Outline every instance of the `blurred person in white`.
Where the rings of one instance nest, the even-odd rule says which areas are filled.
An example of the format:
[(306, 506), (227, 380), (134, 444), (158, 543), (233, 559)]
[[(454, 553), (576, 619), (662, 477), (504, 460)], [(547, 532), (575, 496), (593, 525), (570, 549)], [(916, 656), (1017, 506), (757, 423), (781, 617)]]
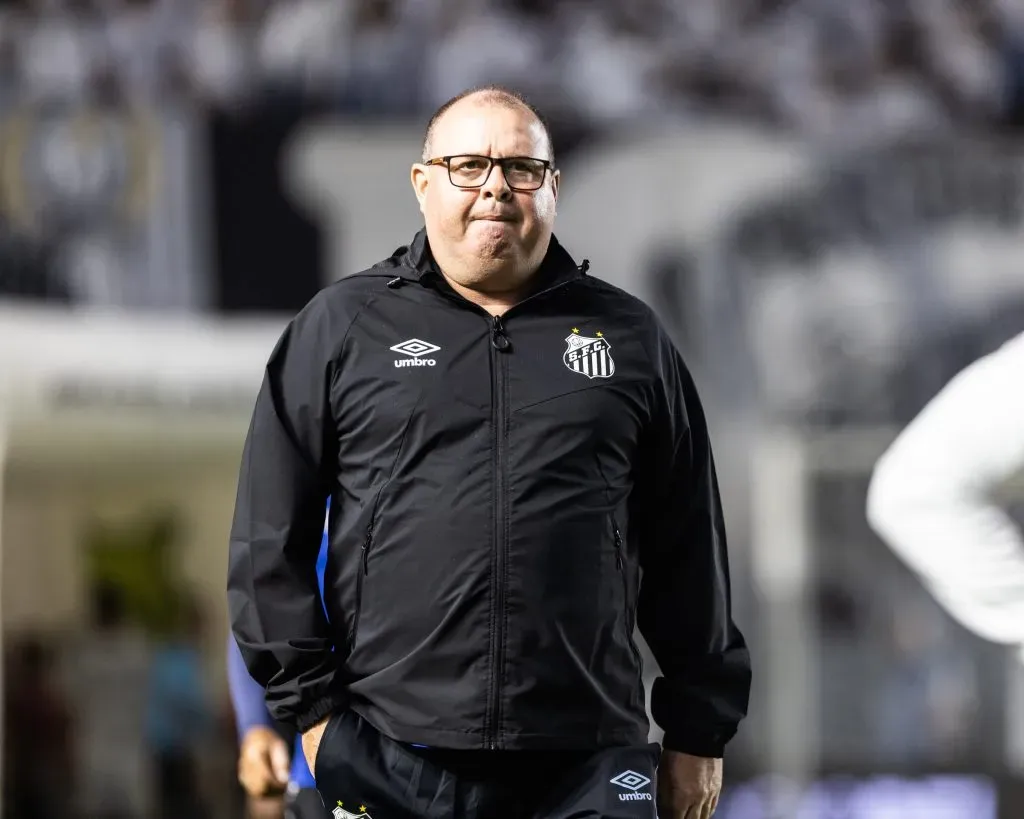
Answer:
[(277, 0), (267, 11), (256, 38), (256, 52), (261, 73), (274, 87), (299, 93), (308, 92), (331, 94), (347, 80), (349, 55), (345, 52), (345, 44), (350, 41), (353, 22), (353, 3), (334, 0)]
[(68, 0), (38, 0), (30, 5), (29, 13), (24, 16), (16, 45), (18, 50), (17, 58), (23, 99), (30, 102), (54, 101), (75, 102), (84, 97), (102, 51), (96, 36), (95, 20), (91, 19), (79, 5)]
[(433, 28), (434, 45), (426, 56), (424, 86), (425, 104), (430, 108), (437, 107), (466, 89), (491, 83), (516, 86), (533, 99), (544, 100), (546, 91), (557, 79), (558, 65), (550, 60), (547, 39), (552, 32), (551, 20), (543, 15), (526, 15), (515, 0), (448, 0), (437, 7), (437, 22)]
[(76, 637), (69, 659), (66, 689), (72, 695), (75, 723), (76, 807), (91, 819), (137, 819), (148, 816), (152, 801), (152, 775), (145, 743), (145, 700), (151, 665), (151, 653), (147, 638), (131, 622), (124, 594), (119, 587), (101, 581), (92, 592), (93, 628)]
[(568, 96), (587, 118), (598, 124), (611, 126), (633, 122), (637, 117), (660, 118), (671, 113), (672, 107), (653, 80), (664, 59), (661, 34), (669, 20), (666, 10), (659, 0), (633, 0), (629, 3), (609, 2), (566, 4), (573, 21), (567, 28), (565, 45), (561, 48), (560, 74)]
[(816, 69), (811, 76), (814, 87), (808, 98), (816, 103), (807, 106), (799, 123), (809, 137), (826, 139), (832, 144), (855, 148), (915, 132), (921, 134), (941, 126), (946, 118), (937, 99), (928, 86), (918, 80), (904, 50), (911, 45), (902, 37), (903, 27), (885, 3), (867, 1), (854, 4), (838, 4), (825, 0), (804, 0), (800, 9), (812, 30), (812, 46)]
[(0, 106), (7, 108), (13, 101), (17, 91), (18, 73), (18, 44), (24, 26), (23, 17), (16, 3), (0, 3)]
[(867, 516), (874, 531), (920, 576), (936, 599), (966, 628), (987, 640), (1024, 649), (1024, 539), (1008, 513), (992, 498), (1000, 486), (1024, 470), (1024, 337), (1023, 333), (958, 373), (901, 433), (876, 464), (868, 493)]
[(908, 4), (912, 19), (920, 34), (922, 66), (934, 86), (954, 113), (974, 121), (995, 119), (1002, 102), (1004, 62), (994, 39), (999, 13), (988, 1), (966, 4), (951, 0), (912, 0)]
[(244, 0), (208, 0), (199, 6), (197, 20), (186, 46), (191, 65), (192, 77), (200, 94), (211, 103), (226, 105), (241, 100), (252, 87), (254, 57), (251, 46), (250, 8)]
[(352, 2), (353, 16), (349, 32), (350, 38), (344, 47), (348, 54), (347, 80), (341, 99), (343, 110), (367, 116), (408, 114), (414, 112), (421, 97), (422, 73), (420, 69), (426, 59), (430, 44), (424, 30), (429, 32), (437, 22), (433, 2), (418, 0), (357, 0)]
[(116, 77), (118, 88), (135, 104), (155, 104), (164, 83), (165, 67), (161, 58), (182, 36), (185, 17), (174, 5), (163, 0), (93, 0), (102, 18), (98, 45), (101, 50), (100, 59), (106, 72)]
[(997, 500), (998, 493), (1009, 481), (1024, 474), (1024, 337), (1023, 333), (964, 369), (940, 391), (901, 433), (877, 463), (868, 491), (867, 516), (871, 527), (906, 564), (919, 575), (933, 596), (954, 619), (982, 639), (1014, 647), (1021, 662), (1010, 665), (1006, 749), (1011, 765), (1024, 768), (1024, 636), (1024, 538), (1005, 508)]

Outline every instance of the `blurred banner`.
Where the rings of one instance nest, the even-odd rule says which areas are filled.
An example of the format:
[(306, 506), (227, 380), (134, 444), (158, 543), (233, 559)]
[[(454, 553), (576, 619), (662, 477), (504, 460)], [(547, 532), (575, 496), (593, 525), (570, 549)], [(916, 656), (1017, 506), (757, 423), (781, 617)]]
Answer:
[(202, 121), (187, 109), (170, 106), (159, 109), (57, 105), (16, 108), (4, 112), (0, 124), (0, 294), (73, 305), (178, 310), (203, 310), (209, 303), (210, 272), (204, 250), (206, 192), (201, 185), (203, 163), (201, 153)]

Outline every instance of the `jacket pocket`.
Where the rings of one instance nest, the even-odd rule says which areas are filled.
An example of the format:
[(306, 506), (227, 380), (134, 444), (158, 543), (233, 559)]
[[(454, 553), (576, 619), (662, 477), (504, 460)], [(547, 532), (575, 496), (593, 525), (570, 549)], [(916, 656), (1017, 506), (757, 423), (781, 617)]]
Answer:
[(336, 731), (338, 721), (343, 717), (343, 711), (339, 709), (331, 714), (325, 727), (313, 762), (312, 774), (315, 782), (319, 785), (324, 780), (324, 772), (328, 770), (332, 750), (333, 736)]
[(382, 486), (375, 496), (369, 521), (366, 529), (361, 548), (360, 564), (357, 571), (356, 586), (356, 596), (355, 609), (349, 643), (353, 649), (356, 645), (363, 604), (366, 579), (368, 575), (369, 558), (374, 542), (374, 531), (377, 520), (379, 505), (384, 486)]
[(614, 541), (616, 564), (621, 580), (623, 592), (622, 602), (627, 643), (632, 654), (637, 678), (637, 697), (642, 686), (642, 661), (640, 652), (635, 642), (634, 637), (636, 618), (636, 603), (631, 600), (630, 584), (628, 566), (622, 535), (614, 516), (611, 516), (611, 523)]

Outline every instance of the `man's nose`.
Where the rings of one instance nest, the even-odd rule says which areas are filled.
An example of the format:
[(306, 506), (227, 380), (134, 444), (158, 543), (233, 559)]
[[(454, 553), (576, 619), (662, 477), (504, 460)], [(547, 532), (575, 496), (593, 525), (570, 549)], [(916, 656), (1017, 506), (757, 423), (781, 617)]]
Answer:
[(507, 201), (511, 198), (512, 192), (507, 183), (504, 172), (500, 165), (495, 163), (482, 189), (482, 191), (485, 197), (493, 197), (499, 201)]

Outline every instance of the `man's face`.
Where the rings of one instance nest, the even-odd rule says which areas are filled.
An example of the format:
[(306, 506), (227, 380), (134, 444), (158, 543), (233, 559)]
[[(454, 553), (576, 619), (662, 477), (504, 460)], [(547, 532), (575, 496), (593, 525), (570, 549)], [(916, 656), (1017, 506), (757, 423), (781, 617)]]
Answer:
[[(529, 191), (512, 190), (500, 166), (495, 165), (481, 188), (461, 188), (451, 183), (446, 165), (423, 166), (414, 165), (411, 178), (425, 221), (432, 251), (447, 275), (470, 287), (493, 281), (494, 287), (508, 286), (508, 276), (515, 278), (534, 272), (546, 252), (555, 219), (558, 182), (557, 172), (545, 172), (540, 189)], [(544, 128), (527, 110), (468, 99), (452, 108), (436, 123), (431, 146), (431, 158), (458, 155), (476, 155), (495, 158), (524, 157), (552, 159)]]

